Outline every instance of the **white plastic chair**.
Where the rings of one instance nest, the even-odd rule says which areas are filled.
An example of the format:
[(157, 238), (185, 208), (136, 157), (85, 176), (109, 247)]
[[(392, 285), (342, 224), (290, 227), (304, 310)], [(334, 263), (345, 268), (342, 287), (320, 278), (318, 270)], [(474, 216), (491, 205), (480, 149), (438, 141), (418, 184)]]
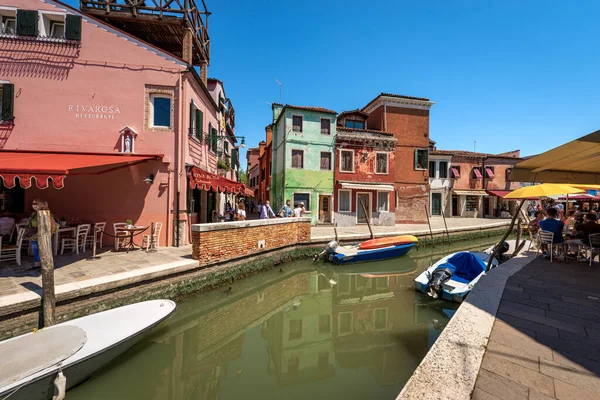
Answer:
[(566, 243), (554, 243), (553, 238), (554, 240), (554, 233), (549, 231), (539, 230), (539, 244), (538, 249), (536, 253), (536, 257), (538, 256), (544, 245), (548, 246), (550, 255), (550, 261), (551, 263), (553, 260), (554, 247), (557, 249), (557, 257), (558, 255), (558, 250), (562, 248), (564, 250), (565, 260), (566, 262)]
[(25, 229), (20, 229), (17, 234), (16, 243), (15, 245), (3, 245), (0, 239), (0, 262), (9, 261), (15, 260), (20, 267), (21, 263), (21, 249), (24, 239)]
[(125, 239), (126, 239), (128, 235), (127, 232), (123, 231), (118, 231), (118, 228), (123, 228), (127, 226), (127, 224), (125, 223), (113, 223), (114, 236), (115, 246), (115, 251), (119, 251), (120, 242)]
[(98, 248), (102, 248), (104, 230), (106, 225), (106, 222), (98, 222), (94, 224), (94, 229), (90, 231), (86, 239), (86, 247), (88, 244), (91, 248), (93, 245), (94, 237), (94, 230), (97, 232), (96, 233), (96, 240), (97, 246)]
[(587, 253), (588, 249), (590, 253), (589, 261), (589, 265), (591, 268), (595, 253), (600, 255), (600, 232), (595, 234), (589, 234), (589, 241), (590, 245), (580, 244), (580, 250), (578, 253), (578, 262), (579, 260), (579, 255), (581, 252), (581, 250), (585, 250)]
[(61, 248), (61, 256), (64, 252), (65, 248), (69, 248), (78, 254), (81, 247), (82, 252), (85, 252), (86, 244), (87, 237), (90, 230), (91, 224), (82, 224), (77, 227), (75, 238), (63, 238)]
[(151, 239), (151, 235), (145, 235), (143, 236), (142, 247), (144, 248), (145, 247), (147, 251), (151, 248), (159, 249), (159, 243), (162, 227), (162, 222), (156, 222), (155, 225), (155, 229), (153, 241), (149, 240)]

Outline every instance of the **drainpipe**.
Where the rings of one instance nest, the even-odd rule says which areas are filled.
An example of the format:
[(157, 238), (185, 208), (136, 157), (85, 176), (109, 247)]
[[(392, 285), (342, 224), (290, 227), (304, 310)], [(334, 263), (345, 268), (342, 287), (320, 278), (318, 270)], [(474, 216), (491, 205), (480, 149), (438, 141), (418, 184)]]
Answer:
[(175, 209), (176, 215), (175, 224), (176, 234), (175, 240), (176, 238), (175, 246), (178, 247), (181, 245), (180, 238), (180, 206), (181, 184), (181, 178), (183, 173), (184, 155), (184, 138), (183, 127), (185, 119), (184, 112), (184, 100), (185, 98), (183, 81), (185, 76), (185, 71), (180, 74), (179, 91), (180, 120), (178, 125), (177, 140), (176, 144), (177, 150), (177, 168), (176, 191), (176, 205)]
[(384, 122), (383, 126), (384, 125), (383, 129), (386, 133), (387, 131), (387, 119), (386, 114), (387, 116), (386, 112), (387, 108), (386, 109), (386, 105), (384, 102)]

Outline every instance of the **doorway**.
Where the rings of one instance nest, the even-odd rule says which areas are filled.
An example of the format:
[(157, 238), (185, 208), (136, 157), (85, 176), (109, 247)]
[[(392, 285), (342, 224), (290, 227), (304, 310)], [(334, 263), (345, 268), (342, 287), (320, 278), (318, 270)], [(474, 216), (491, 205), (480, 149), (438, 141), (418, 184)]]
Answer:
[(319, 195), (319, 223), (331, 223), (331, 195)]
[(431, 205), (431, 209), (432, 215), (441, 215), (441, 208), (442, 198), (441, 193), (432, 193), (431, 196), (431, 200), (432, 204)]
[(458, 209), (459, 200), (458, 202), (458, 196), (452, 196), (452, 216), (459, 216)]
[[(357, 193), (356, 211), (357, 217), (357, 223), (367, 223), (367, 217), (370, 221), (371, 211), (371, 195), (368, 193)], [(364, 209), (362, 205), (362, 204), (364, 204)], [(364, 213), (366, 208), (366, 214)]]
[(488, 196), (484, 197), (484, 205), (483, 207), (484, 211), (484, 215), (482, 216), (493, 216), (493, 211), (490, 206), (490, 200)]

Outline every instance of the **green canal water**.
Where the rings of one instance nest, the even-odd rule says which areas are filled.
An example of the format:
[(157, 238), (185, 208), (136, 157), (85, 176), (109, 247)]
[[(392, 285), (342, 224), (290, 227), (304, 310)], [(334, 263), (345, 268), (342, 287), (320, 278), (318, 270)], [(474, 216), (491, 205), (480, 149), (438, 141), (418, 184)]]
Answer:
[(433, 262), (453, 251), (483, 249), (492, 244), (494, 237), (431, 249), (414, 250), (407, 256), (393, 260), (342, 267), (302, 260), (280, 265), (268, 271), (213, 291), (179, 301), (177, 310), (138, 344), (68, 393), (68, 400), (116, 400), (309, 399), (395, 399), (418, 365), (457, 309), (457, 304), (430, 300), (414, 290), (413, 279)]

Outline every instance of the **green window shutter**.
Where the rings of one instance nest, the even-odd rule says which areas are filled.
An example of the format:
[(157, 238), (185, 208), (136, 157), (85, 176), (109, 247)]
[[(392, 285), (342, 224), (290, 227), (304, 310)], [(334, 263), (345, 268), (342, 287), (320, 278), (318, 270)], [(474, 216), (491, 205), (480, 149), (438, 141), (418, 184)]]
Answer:
[(213, 152), (216, 152), (217, 150), (217, 130), (216, 128), (212, 128), (211, 133), (211, 140), (210, 145)]
[(195, 114), (196, 122), (196, 130), (195, 134), (197, 139), (202, 140), (203, 132), (203, 114), (201, 110), (197, 109), (196, 110), (196, 116)]
[(421, 151), (423, 151), (423, 155), (424, 161), (423, 159), (423, 164), (426, 168), (428, 165), (428, 150), (426, 149), (425, 149)]
[(23, 10), (19, 9), (17, 12), (16, 25), (16, 29), (17, 35), (28, 36), (38, 36), (38, 12), (35, 10)]
[(14, 85), (8, 83), (2, 84), (1, 103), (1, 107), (2, 107), (1, 111), (0, 120), (5, 121), (12, 121), (14, 118)]
[(190, 111), (189, 118), (189, 135), (192, 136), (194, 132), (193, 133), (194, 119), (195, 107), (193, 101), (191, 101), (190, 104), (190, 108), (189, 113)]
[(414, 169), (416, 170), (418, 167), (418, 149), (415, 149), (414, 152)]
[(234, 168), (236, 167), (238, 162), (237, 157), (237, 151), (236, 149), (232, 149), (231, 156), (231, 164), (232, 168)]
[(65, 20), (65, 38), (70, 40), (74, 40), (81, 41), (81, 36), (82, 20), (81, 16), (67, 14)]

